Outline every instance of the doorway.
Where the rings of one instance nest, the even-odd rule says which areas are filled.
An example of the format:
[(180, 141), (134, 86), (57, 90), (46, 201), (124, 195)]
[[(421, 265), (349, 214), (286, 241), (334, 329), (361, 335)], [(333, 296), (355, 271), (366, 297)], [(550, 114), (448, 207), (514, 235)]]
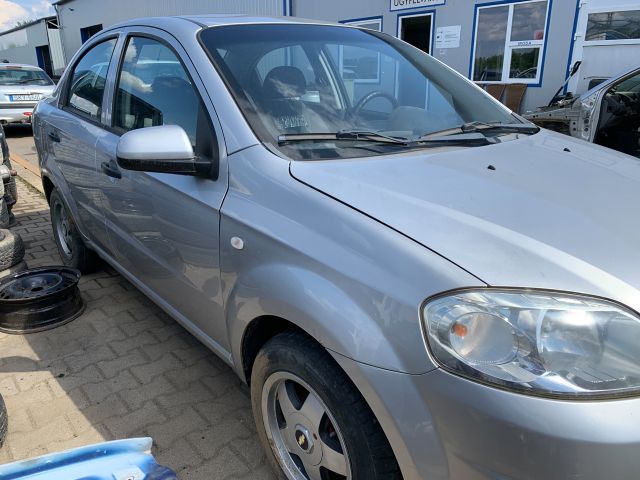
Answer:
[[(430, 55), (431, 51), (431, 45), (433, 22), (433, 13), (415, 13), (417, 14), (398, 15), (398, 37), (402, 40)], [(404, 68), (397, 71), (397, 86), (396, 84), (397, 97), (401, 105), (425, 108), (428, 102), (428, 90), (429, 86), (424, 77), (414, 68)], [(405, 87), (410, 85), (410, 89)]]
[(38, 66), (43, 70), (51, 77), (53, 77), (53, 72), (52, 61), (49, 46), (47, 45), (43, 45), (35, 47)]
[(433, 13), (421, 14), (399, 16), (398, 21), (398, 31), (400, 39), (429, 54), (431, 53), (432, 23)]

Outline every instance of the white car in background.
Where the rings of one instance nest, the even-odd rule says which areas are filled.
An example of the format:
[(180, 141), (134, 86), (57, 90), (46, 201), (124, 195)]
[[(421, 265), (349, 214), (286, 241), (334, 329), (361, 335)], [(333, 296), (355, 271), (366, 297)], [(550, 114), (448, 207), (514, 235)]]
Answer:
[(7, 63), (0, 63), (0, 124), (15, 123), (30, 123), (32, 111), (40, 99), (51, 94), (55, 87), (54, 83), (48, 75), (40, 68), (28, 65)]

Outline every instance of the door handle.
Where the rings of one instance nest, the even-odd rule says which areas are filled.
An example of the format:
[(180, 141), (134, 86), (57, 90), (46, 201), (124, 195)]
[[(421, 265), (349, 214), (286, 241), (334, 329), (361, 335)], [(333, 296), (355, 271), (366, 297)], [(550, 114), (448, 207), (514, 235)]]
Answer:
[(58, 143), (62, 142), (58, 134), (54, 131), (49, 131), (48, 134), (49, 139), (53, 142)]
[(102, 172), (104, 173), (108, 176), (116, 179), (120, 179), (122, 178), (122, 174), (120, 169), (112, 162), (102, 162), (101, 167)]

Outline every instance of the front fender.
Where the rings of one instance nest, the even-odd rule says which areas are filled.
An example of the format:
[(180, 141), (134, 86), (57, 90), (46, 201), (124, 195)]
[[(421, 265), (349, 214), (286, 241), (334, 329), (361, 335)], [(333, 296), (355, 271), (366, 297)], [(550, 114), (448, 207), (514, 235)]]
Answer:
[(261, 145), (230, 156), (230, 187), (221, 212), (220, 235), (221, 275), (227, 332), (235, 365), (242, 369), (242, 340), (246, 329), (257, 317), (274, 316), (290, 321), (330, 350), (362, 363), (393, 371), (416, 374), (436, 369), (423, 341), (419, 315), (420, 304), (430, 296), (453, 288), (481, 285), (478, 279), (421, 245), (359, 212), (299, 182), (290, 176), (287, 162), (271, 156)]
[[(254, 319), (265, 316), (278, 317), (289, 321), (311, 336), (328, 349), (346, 356), (370, 362), (377, 361), (403, 369), (403, 361), (385, 337), (384, 331), (371, 319), (371, 314), (349, 294), (348, 290), (313, 272), (291, 264), (277, 264), (271, 263), (257, 266), (245, 272), (235, 283), (227, 304), (227, 323), (234, 359), (241, 359), (242, 340), (246, 330)], [(242, 362), (237, 362), (239, 369)]]

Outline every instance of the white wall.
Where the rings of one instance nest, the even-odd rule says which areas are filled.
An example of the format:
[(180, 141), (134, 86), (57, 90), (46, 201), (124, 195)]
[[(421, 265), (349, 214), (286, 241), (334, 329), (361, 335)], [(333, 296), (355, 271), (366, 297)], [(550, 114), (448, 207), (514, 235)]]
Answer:
[[(97, 0), (74, 0), (59, 7), (63, 44), (67, 62), (82, 45), (80, 29), (97, 24), (102, 24), (104, 28), (121, 21), (135, 17), (211, 13), (248, 13), (256, 15), (281, 15), (289, 0)], [(476, 6), (495, 2), (495, 0), (446, 0), (446, 4), (438, 5), (439, 0), (424, 0), (425, 3), (436, 3), (424, 7), (391, 12), (391, 0), (291, 0), (293, 16), (337, 22), (368, 17), (383, 16), (383, 32), (396, 36), (398, 32), (398, 21), (402, 15), (431, 11), (435, 16), (435, 27), (461, 25), (460, 47), (451, 49), (433, 50), (432, 55), (468, 77), (474, 33), (474, 15)], [(565, 80), (570, 51), (573, 26), (577, 2), (583, 0), (553, 0), (549, 27), (544, 69), (541, 85), (528, 87), (522, 110), (532, 109), (538, 106), (546, 105)], [(639, 2), (640, 0), (621, 0)]]
[(131, 0), (75, 0), (58, 7), (60, 23), (66, 60), (69, 61), (82, 44), (80, 29), (97, 24), (102, 24), (104, 28), (119, 22), (134, 18), (141, 17), (218, 13), (243, 13), (259, 15), (280, 16), (284, 14), (283, 9), (285, 3), (281, 0)]
[(577, 94), (581, 94), (587, 91), (590, 80), (598, 78), (606, 78), (616, 75), (639, 65), (640, 61), (640, 39), (623, 40), (585, 41), (589, 13), (613, 12), (625, 10), (640, 10), (640, 0), (582, 0), (577, 24), (575, 44), (573, 53), (572, 64), (578, 61), (582, 61), (579, 71), (569, 84), (569, 91)]
[(40, 22), (4, 35), (0, 35), (0, 60), (7, 59), (12, 62), (28, 64), (37, 66), (38, 64), (35, 47), (48, 44), (47, 31), (46, 33), (45, 20)]
[[(438, 50), (433, 47), (433, 56), (455, 69), (468, 78), (471, 59), (471, 53), (474, 34), (474, 16), (475, 6), (495, 2), (495, 0), (447, 0), (444, 5), (427, 6), (423, 8), (391, 11), (390, 0), (365, 0), (345, 2), (341, 0), (294, 0), (293, 14), (296, 16), (334, 21), (343, 21), (366, 17), (383, 16), (383, 32), (398, 36), (398, 19), (402, 15), (432, 11), (435, 16), (435, 28), (446, 26), (461, 25), (460, 47), (456, 48)], [(541, 86), (530, 86), (524, 98), (523, 111), (547, 104), (564, 82), (570, 53), (571, 35), (575, 16), (576, 2), (581, 0), (554, 0), (552, 5), (544, 69)]]

